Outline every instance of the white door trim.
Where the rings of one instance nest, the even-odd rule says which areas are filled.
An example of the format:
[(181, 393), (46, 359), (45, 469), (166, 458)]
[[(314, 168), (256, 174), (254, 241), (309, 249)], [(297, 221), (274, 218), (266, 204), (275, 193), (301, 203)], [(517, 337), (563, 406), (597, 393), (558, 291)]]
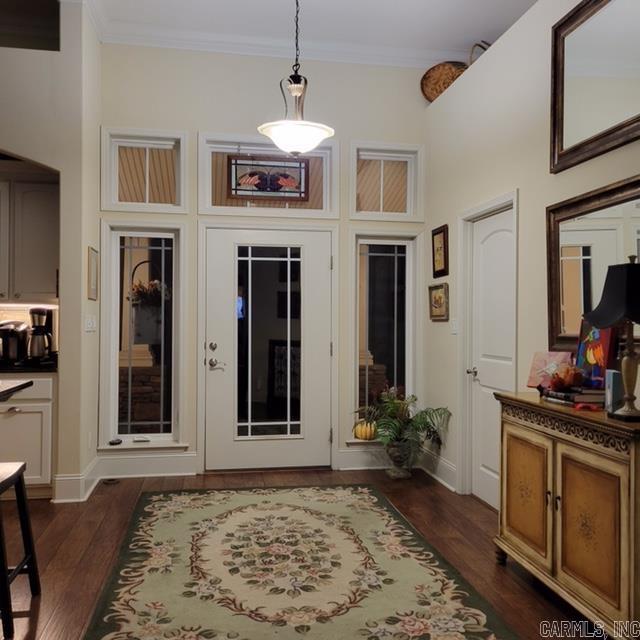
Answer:
[[(343, 408), (342, 419), (352, 421), (358, 402), (357, 380), (358, 376), (358, 319), (357, 298), (358, 293), (357, 270), (358, 255), (357, 248), (359, 239), (383, 239), (414, 243), (409, 248), (408, 257), (411, 268), (407, 270), (407, 280), (408, 304), (406, 312), (407, 322), (407, 345), (413, 344), (414, 348), (407, 358), (407, 377), (406, 392), (417, 394), (419, 403), (424, 401), (425, 388), (423, 367), (419, 367), (416, 354), (424, 353), (425, 345), (426, 288), (419, 285), (418, 274), (426, 272), (426, 253), (425, 232), (416, 229), (390, 230), (379, 225), (370, 224), (365, 226), (354, 224), (349, 227), (348, 239), (349, 243), (349, 264), (342, 270), (348, 286), (349, 312), (348, 322), (349, 330), (347, 337), (349, 343), (343, 347), (347, 354), (349, 388), (347, 393), (345, 386), (347, 408)], [(386, 456), (375, 444), (351, 444), (335, 450), (340, 457), (339, 463), (333, 468), (350, 469), (373, 468), (386, 468), (389, 464)], [(334, 431), (334, 448), (339, 435)]]
[(198, 321), (196, 353), (197, 379), (197, 433), (196, 437), (197, 469), (202, 474), (205, 470), (206, 405), (205, 381), (206, 367), (206, 261), (207, 231), (211, 229), (238, 229), (284, 231), (330, 231), (333, 266), (331, 277), (332, 290), (331, 295), (331, 338), (333, 345), (333, 356), (331, 364), (331, 427), (333, 431), (333, 440), (331, 444), (331, 467), (337, 468), (339, 437), (338, 390), (338, 281), (338, 224), (288, 224), (285, 220), (274, 223), (261, 223), (247, 220), (230, 222), (226, 222), (200, 218), (198, 226), (198, 257), (197, 310)]
[(458, 216), (458, 286), (459, 334), (457, 363), (458, 377), (458, 400), (459, 434), (457, 449), (458, 467), (456, 489), (459, 494), (470, 494), (472, 489), (472, 470), (471, 379), (466, 373), (466, 369), (472, 366), (472, 344), (470, 328), (471, 324), (472, 300), (473, 224), (481, 219), (501, 213), (509, 209), (513, 209), (514, 237), (514, 263), (516, 267), (514, 275), (516, 329), (514, 333), (513, 353), (515, 354), (514, 369), (514, 388), (517, 388), (517, 348), (518, 330), (517, 326), (518, 272), (518, 189), (468, 210)]

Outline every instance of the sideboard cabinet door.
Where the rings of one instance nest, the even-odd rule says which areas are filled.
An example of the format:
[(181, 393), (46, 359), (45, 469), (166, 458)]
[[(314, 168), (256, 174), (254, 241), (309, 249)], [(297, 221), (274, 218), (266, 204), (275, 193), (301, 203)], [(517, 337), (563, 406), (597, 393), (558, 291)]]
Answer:
[(586, 602), (613, 620), (627, 620), (629, 613), (629, 574), (631, 562), (629, 552), (629, 467), (623, 463), (559, 442), (556, 455), (556, 536), (557, 577), (561, 584), (579, 595)]
[(501, 523), (502, 537), (518, 550), (539, 568), (551, 574), (553, 561), (552, 544), (552, 515), (551, 496), (553, 477), (553, 441), (545, 436), (516, 425), (505, 422), (503, 426), (502, 496)]

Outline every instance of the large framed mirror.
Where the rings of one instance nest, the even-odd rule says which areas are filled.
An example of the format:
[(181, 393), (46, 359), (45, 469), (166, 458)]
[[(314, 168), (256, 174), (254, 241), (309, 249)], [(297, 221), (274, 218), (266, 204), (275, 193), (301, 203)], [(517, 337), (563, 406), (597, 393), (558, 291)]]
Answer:
[(551, 172), (556, 173), (640, 138), (640, 2), (636, 0), (584, 0), (553, 27), (552, 74)]
[[(582, 315), (593, 309), (600, 302), (608, 265), (627, 262), (628, 255), (640, 255), (640, 175), (635, 177), (551, 206), (547, 211), (548, 295), (549, 351), (576, 351)], [(635, 328), (640, 338), (640, 325)]]

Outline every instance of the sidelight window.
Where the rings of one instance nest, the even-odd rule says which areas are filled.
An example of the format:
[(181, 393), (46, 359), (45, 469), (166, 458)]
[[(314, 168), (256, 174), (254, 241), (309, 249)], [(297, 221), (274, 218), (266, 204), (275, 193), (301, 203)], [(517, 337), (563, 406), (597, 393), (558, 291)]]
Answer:
[(359, 241), (358, 249), (358, 406), (362, 407), (372, 403), (386, 387), (397, 387), (404, 391), (407, 384), (407, 274), (408, 244), (385, 243), (380, 241)]
[(101, 446), (119, 440), (126, 442), (136, 441), (177, 440), (179, 405), (183, 387), (180, 374), (181, 333), (180, 329), (181, 289), (181, 264), (180, 241), (183, 229), (113, 228), (105, 224), (103, 231), (103, 292), (101, 322)]
[(561, 292), (562, 334), (579, 335), (583, 315), (593, 309), (592, 262), (592, 250), (590, 245), (563, 245), (561, 249)]

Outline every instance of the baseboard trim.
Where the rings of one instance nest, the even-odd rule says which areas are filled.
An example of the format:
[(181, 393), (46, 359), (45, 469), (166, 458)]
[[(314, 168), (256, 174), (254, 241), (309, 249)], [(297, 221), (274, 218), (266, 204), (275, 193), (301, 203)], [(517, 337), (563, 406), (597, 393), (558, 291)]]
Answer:
[(95, 472), (97, 464), (98, 458), (94, 458), (81, 474), (60, 474), (54, 475), (53, 484), (53, 497), (51, 501), (55, 503), (84, 502), (90, 496), (98, 481)]
[(197, 474), (197, 454), (193, 452), (175, 453), (104, 455), (98, 456), (90, 463), (82, 474), (59, 474), (54, 477), (54, 497), (51, 502), (58, 503), (83, 502), (89, 498), (99, 481), (109, 478), (134, 478), (160, 476), (188, 476)]
[(369, 446), (366, 448), (359, 448), (339, 449), (336, 455), (332, 461), (332, 468), (337, 470), (387, 469), (390, 466), (388, 458), (384, 450), (380, 447), (375, 447)]
[(457, 470), (455, 465), (447, 459), (437, 455), (431, 450), (423, 448), (416, 462), (416, 466), (424, 471), (449, 490), (456, 493), (455, 487), (457, 483)]

